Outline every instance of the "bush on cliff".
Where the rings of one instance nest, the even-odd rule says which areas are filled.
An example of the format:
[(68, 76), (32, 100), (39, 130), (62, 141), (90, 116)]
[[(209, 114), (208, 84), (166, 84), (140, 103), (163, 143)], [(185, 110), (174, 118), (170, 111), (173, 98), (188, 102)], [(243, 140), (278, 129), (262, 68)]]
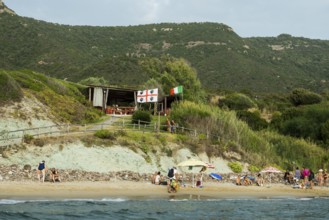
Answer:
[(135, 111), (132, 117), (132, 123), (135, 124), (139, 124), (137, 123), (144, 124), (148, 124), (150, 123), (152, 118), (151, 119), (151, 114), (149, 112), (145, 111), (137, 110), (139, 111)]

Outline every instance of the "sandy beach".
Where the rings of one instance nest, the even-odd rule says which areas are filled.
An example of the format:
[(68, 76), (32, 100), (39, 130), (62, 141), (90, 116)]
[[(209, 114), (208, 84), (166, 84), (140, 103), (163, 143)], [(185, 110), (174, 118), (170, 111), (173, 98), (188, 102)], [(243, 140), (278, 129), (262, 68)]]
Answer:
[(0, 199), (27, 199), (31, 200), (36, 199), (92, 199), (117, 198), (136, 199), (218, 199), (261, 198), (294, 198), (329, 197), (329, 187), (316, 187), (313, 189), (294, 189), (290, 186), (281, 184), (275, 184), (261, 187), (255, 186), (238, 186), (228, 183), (217, 183), (213, 182), (205, 183), (203, 188), (181, 187), (177, 193), (168, 193), (165, 186), (152, 185), (151, 183), (145, 182), (119, 181), (115, 182), (84, 182), (73, 182), (53, 183), (47, 182), (43, 183), (35, 182), (0, 182)]

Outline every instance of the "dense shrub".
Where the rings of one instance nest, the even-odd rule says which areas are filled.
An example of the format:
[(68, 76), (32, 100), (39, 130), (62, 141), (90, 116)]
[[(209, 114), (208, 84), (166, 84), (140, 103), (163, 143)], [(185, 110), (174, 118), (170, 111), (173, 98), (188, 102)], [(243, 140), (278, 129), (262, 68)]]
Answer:
[(246, 122), (253, 130), (259, 130), (267, 128), (268, 124), (265, 119), (261, 118), (259, 112), (255, 112), (243, 111), (243, 110), (237, 112), (237, 117), (242, 120)]
[(233, 172), (236, 173), (241, 173), (243, 168), (242, 164), (238, 162), (229, 162), (228, 165)]
[(132, 117), (132, 123), (135, 124), (139, 124), (137, 123), (144, 124), (149, 124), (151, 121), (151, 114), (149, 112), (145, 111), (137, 110), (139, 111), (135, 111)]
[(109, 130), (101, 129), (103, 130), (99, 130), (94, 133), (94, 137), (95, 136), (99, 138), (104, 139), (114, 140), (115, 138), (115, 134), (109, 131)]
[(324, 145), (327, 149), (329, 148), (328, 143), (329, 145), (329, 120), (326, 121), (326, 122), (322, 124), (320, 129), (321, 135), (321, 139), (323, 140), (324, 144)]
[(305, 166), (315, 170), (321, 167), (327, 166), (329, 160), (328, 155), (325, 150), (317, 146), (313, 143), (308, 142), (302, 139), (298, 139), (291, 137), (278, 134), (270, 131), (265, 130), (260, 132), (259, 131), (259, 135), (266, 139), (272, 146), (272, 155), (278, 155), (274, 163), (279, 165), (285, 169), (289, 169), (293, 164), (293, 163), (298, 166), (301, 167)]
[(23, 138), (24, 143), (28, 143), (29, 144), (30, 142), (31, 144), (34, 138), (33, 136), (29, 134), (25, 134), (23, 137)]
[(0, 104), (2, 103), (6, 103), (10, 101), (19, 101), (23, 96), (23, 94), (20, 87), (14, 79), (4, 71), (0, 71)]
[(315, 93), (305, 89), (300, 88), (298, 89), (293, 90), (289, 97), (290, 101), (296, 106), (302, 105), (306, 105), (320, 103), (322, 99), (323, 98), (319, 95)]
[(248, 168), (249, 171), (253, 173), (259, 172), (261, 169), (259, 167), (252, 165), (251, 164)]
[(243, 110), (251, 108), (256, 106), (256, 104), (247, 96), (243, 94), (239, 93), (233, 93), (226, 96), (225, 99), (220, 99), (219, 102), (219, 106), (222, 107), (226, 106), (230, 109), (235, 110)]
[(326, 129), (327, 126), (325, 124), (329, 119), (329, 108), (328, 103), (324, 103), (313, 105), (301, 106), (293, 108), (288, 109), (281, 114), (276, 116), (271, 122), (271, 126), (279, 131), (281, 134), (293, 136), (294, 137), (310, 139), (315, 142), (324, 146), (327, 140)]

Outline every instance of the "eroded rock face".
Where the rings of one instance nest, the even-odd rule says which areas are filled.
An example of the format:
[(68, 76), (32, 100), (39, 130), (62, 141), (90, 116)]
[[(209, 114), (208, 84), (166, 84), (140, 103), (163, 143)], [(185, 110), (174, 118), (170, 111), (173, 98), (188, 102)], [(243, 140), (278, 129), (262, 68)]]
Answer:
[(222, 154), (226, 157), (224, 158), (236, 160), (238, 161), (241, 161), (242, 157), (241, 159), (241, 155), (235, 152), (231, 151), (227, 152), (225, 152)]

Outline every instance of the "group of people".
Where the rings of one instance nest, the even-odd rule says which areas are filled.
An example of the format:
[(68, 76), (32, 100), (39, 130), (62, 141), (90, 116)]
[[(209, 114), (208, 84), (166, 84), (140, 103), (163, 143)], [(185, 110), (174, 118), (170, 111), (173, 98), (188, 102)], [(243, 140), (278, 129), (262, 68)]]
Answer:
[[(44, 182), (47, 174), (48, 172), (48, 168), (45, 163), (45, 160), (43, 160), (38, 164), (37, 169), (37, 175), (39, 182)], [(58, 170), (54, 168), (50, 169), (50, 180), (51, 180), (55, 183), (56, 181), (61, 182), (60, 176)]]
[(167, 185), (167, 189), (169, 193), (173, 192), (177, 192), (178, 188), (177, 174), (178, 173), (176, 167), (172, 167), (174, 168), (169, 169), (167, 177), (163, 176), (160, 171), (155, 172), (152, 176), (151, 179), (151, 183), (157, 185)]
[(294, 184), (300, 188), (304, 188), (308, 187), (308, 188), (312, 189), (315, 184), (319, 186), (327, 186), (328, 182), (328, 175), (327, 170), (319, 169), (319, 170), (316, 175), (312, 170), (305, 167), (303, 167), (300, 171), (298, 166), (295, 171), (294, 176), (288, 171), (285, 172), (284, 179), (288, 184)]
[(167, 117), (166, 121), (167, 125), (167, 131), (173, 133), (175, 132), (176, 124), (174, 120), (172, 120), (170, 121)]
[(264, 184), (264, 180), (261, 174), (259, 173), (256, 178), (251, 176), (246, 175), (242, 177), (239, 175), (237, 176), (236, 181), (236, 185), (242, 185), (246, 186), (256, 184), (258, 186), (263, 186)]

